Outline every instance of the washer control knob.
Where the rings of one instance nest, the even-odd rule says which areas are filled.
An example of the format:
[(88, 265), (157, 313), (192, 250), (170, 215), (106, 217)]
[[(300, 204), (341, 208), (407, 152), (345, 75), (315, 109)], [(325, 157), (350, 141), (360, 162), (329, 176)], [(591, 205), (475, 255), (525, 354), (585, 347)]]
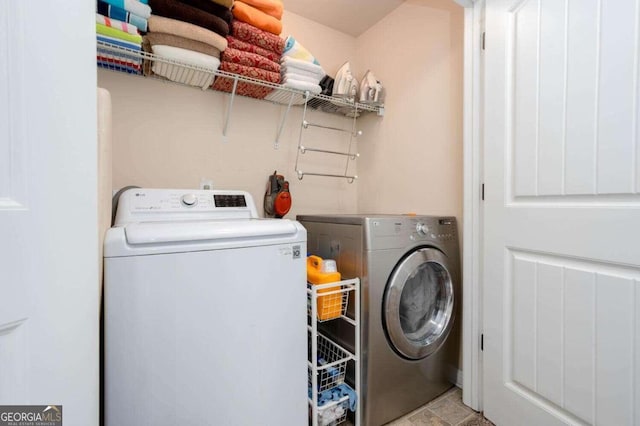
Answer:
[(421, 222), (418, 222), (416, 225), (416, 231), (419, 235), (424, 236), (426, 235), (429, 230), (428, 226), (425, 224)]
[(181, 197), (181, 200), (182, 204), (188, 207), (192, 207), (196, 205), (198, 200), (195, 194), (186, 194)]

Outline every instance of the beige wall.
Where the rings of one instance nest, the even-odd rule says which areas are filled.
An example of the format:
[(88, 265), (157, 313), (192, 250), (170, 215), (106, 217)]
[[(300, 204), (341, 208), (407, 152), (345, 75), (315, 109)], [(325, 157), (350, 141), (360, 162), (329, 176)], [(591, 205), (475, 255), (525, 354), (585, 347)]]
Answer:
[(360, 146), (358, 208), (359, 212), (408, 213), (462, 216), (462, 111), (463, 55), (463, 9), (449, 0), (408, 0), (357, 39), (357, 64), (360, 76), (370, 68), (387, 89), (386, 112), (382, 120), (369, 116), (360, 121), (367, 138)]
[[(357, 208), (357, 183), (349, 184), (344, 179), (307, 177), (300, 181), (296, 177), (294, 170), (302, 111), (299, 107), (292, 108), (280, 141), (280, 150), (274, 150), (273, 144), (281, 118), (287, 107), (236, 96), (226, 141), (221, 134), (227, 111), (229, 95), (147, 79), (101, 70), (98, 74), (98, 84), (111, 92), (113, 108), (113, 182), (115, 190), (127, 185), (151, 187), (198, 188), (201, 178), (212, 179), (216, 188), (247, 190), (252, 194), (260, 211), (268, 175), (277, 170), (289, 179), (293, 200), (293, 207), (288, 217), (301, 213), (355, 213)], [(290, 32), (318, 57), (327, 72), (332, 73), (346, 60), (355, 58), (355, 38), (285, 11), (283, 36)], [(308, 153), (301, 157), (300, 166), (305, 171), (345, 172), (343, 158)], [(308, 146), (318, 146), (330, 149), (345, 149), (348, 139), (334, 133), (313, 129), (304, 132), (304, 143)], [(319, 112), (311, 112), (308, 119), (335, 126), (347, 126), (351, 123), (343, 118)], [(357, 174), (356, 168), (349, 171)]]
[[(260, 207), (268, 176), (276, 169), (290, 180), (294, 204), (290, 217), (300, 213), (412, 213), (462, 216), (462, 58), (463, 10), (449, 0), (408, 0), (357, 39), (286, 11), (283, 35), (292, 34), (316, 56), (327, 73), (333, 75), (346, 60), (351, 61), (354, 74), (360, 80), (367, 69), (371, 69), (387, 89), (386, 113), (383, 118), (367, 114), (357, 122), (364, 133), (356, 147), (361, 154), (356, 167), (349, 168), (349, 173), (357, 173), (360, 178), (352, 185), (341, 179), (310, 177), (298, 182), (294, 170), (302, 110), (294, 107), (287, 118), (279, 150), (273, 150), (273, 142), (285, 107), (240, 97), (235, 98), (227, 140), (222, 137), (229, 95), (104, 71), (98, 72), (99, 85), (111, 91), (113, 106), (113, 136), (114, 188), (130, 185), (161, 187), (196, 188), (202, 178), (211, 178), (216, 188), (248, 190)], [(305, 171), (344, 172), (344, 158), (310, 153), (300, 157), (300, 168)], [(312, 129), (304, 132), (304, 145), (345, 150), (349, 139), (334, 132)], [(342, 127), (350, 127), (349, 120), (318, 112), (310, 112), (309, 120)]]

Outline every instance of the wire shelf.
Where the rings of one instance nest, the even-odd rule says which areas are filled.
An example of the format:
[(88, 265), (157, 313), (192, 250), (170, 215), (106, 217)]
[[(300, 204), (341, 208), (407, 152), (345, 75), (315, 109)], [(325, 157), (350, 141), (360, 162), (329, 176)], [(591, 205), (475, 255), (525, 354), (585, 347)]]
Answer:
[[(259, 100), (282, 105), (302, 105), (306, 102), (309, 107), (329, 113), (351, 116), (358, 115), (362, 112), (374, 112), (379, 115), (383, 115), (384, 108), (372, 105), (350, 102), (346, 99), (319, 94), (315, 94), (248, 77), (165, 58), (142, 50), (138, 51), (102, 41), (97, 41), (98, 67), (108, 70), (142, 76), (144, 67), (153, 64), (162, 64), (167, 72), (169, 78), (152, 74), (144, 76), (173, 82), (194, 87), (194, 85), (185, 82), (200, 81), (199, 86), (204, 90), (209, 89), (219, 91), (212, 87), (210, 82), (219, 77), (225, 77), (234, 81), (232, 93), (236, 94), (237, 85), (257, 86), (269, 91), (268, 96)], [(248, 96), (241, 93), (237, 94), (243, 96)]]

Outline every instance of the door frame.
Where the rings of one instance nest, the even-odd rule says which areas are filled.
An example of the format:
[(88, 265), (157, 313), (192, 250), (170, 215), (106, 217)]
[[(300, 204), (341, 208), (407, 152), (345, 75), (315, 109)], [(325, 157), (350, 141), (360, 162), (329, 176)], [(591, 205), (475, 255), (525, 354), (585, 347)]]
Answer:
[(462, 243), (463, 295), (463, 321), (462, 352), (463, 402), (478, 412), (483, 410), (482, 352), (481, 344), (482, 328), (482, 227), (483, 167), (482, 109), (483, 95), (482, 90), (483, 66), (482, 61), (485, 0), (471, 0), (462, 4), (465, 8), (464, 26), (463, 139), (463, 239)]

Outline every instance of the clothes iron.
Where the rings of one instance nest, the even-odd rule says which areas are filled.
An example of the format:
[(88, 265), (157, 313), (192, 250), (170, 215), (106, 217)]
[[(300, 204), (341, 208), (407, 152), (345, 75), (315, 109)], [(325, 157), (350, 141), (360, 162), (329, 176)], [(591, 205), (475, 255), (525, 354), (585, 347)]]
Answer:
[(379, 106), (383, 105), (385, 100), (385, 90), (381, 83), (377, 80), (372, 72), (369, 69), (365, 74), (360, 85), (360, 91), (359, 102)]
[(358, 81), (352, 74), (350, 67), (350, 63), (347, 61), (341, 66), (336, 75), (333, 89), (332, 96), (340, 98), (344, 98), (350, 102), (354, 102), (357, 100), (358, 88)]

